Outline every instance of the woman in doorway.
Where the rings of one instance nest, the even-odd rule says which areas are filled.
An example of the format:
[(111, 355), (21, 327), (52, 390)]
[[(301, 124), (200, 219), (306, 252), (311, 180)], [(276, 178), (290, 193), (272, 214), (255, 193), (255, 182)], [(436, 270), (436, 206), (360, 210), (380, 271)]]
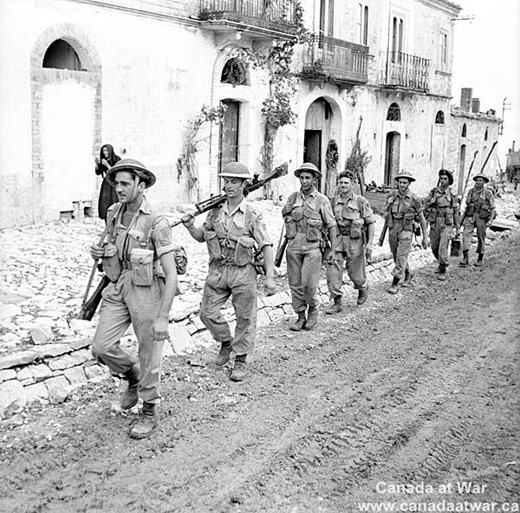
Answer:
[(117, 202), (117, 195), (114, 189), (108, 182), (105, 177), (108, 170), (112, 168), (121, 158), (115, 154), (112, 144), (104, 144), (101, 149), (99, 157), (96, 157), (95, 163), (96, 161), (95, 174), (103, 177), (98, 203), (98, 216), (106, 222), (107, 212), (108, 208), (113, 204)]

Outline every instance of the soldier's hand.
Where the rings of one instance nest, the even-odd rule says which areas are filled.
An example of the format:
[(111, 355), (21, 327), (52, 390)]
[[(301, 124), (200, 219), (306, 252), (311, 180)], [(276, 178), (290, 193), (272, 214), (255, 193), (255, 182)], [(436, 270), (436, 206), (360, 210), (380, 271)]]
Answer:
[(167, 320), (160, 319), (156, 319), (153, 323), (150, 329), (152, 339), (158, 342), (162, 341), (169, 338), (168, 324)]
[(96, 260), (101, 259), (104, 255), (104, 247), (100, 245), (96, 244), (93, 244), (90, 248), (90, 253), (92, 258)]
[(195, 217), (193, 214), (185, 214), (181, 219), (182, 222), (188, 229), (194, 225)]
[(266, 277), (265, 281), (265, 285), (266, 293), (269, 296), (274, 295), (276, 292), (276, 287), (275, 282), (273, 277)]
[(367, 264), (370, 264), (372, 261), (372, 244), (368, 243), (367, 242), (365, 253), (366, 260)]

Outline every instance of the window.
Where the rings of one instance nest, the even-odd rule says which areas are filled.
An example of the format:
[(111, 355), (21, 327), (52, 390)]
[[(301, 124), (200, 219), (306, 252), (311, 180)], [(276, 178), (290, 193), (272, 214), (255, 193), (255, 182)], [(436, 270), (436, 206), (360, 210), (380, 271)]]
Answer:
[(234, 86), (241, 85), (247, 85), (246, 74), (244, 67), (241, 62), (234, 58), (232, 58), (226, 62), (223, 68), (221, 76), (221, 82), (230, 84)]
[(439, 70), (448, 70), (448, 35), (445, 33), (440, 33), (439, 48)]
[(462, 130), (461, 137), (466, 137), (467, 135), (467, 129), (466, 124), (463, 124)]
[(444, 112), (441, 110), (439, 110), (436, 115), (435, 120), (435, 124), (445, 124), (445, 119)]
[(68, 42), (58, 39), (49, 46), (44, 56), (42, 67), (47, 68), (64, 69), (78, 71), (82, 71), (82, 66), (79, 58), (76, 52)]
[(320, 9), (320, 28), (319, 33), (326, 36), (333, 37), (334, 29), (334, 0), (321, 0)]
[(368, 40), (369, 10), (368, 6), (361, 4), (358, 4), (357, 21), (357, 42), (362, 45), (368, 46)]
[(392, 20), (391, 60), (393, 63), (400, 62), (401, 58), (401, 54), (403, 50), (404, 26), (404, 21), (402, 18), (394, 16)]
[(385, 118), (389, 121), (400, 121), (401, 119), (400, 113), (400, 109), (397, 103), (392, 103), (389, 108), (387, 114), (387, 118)]

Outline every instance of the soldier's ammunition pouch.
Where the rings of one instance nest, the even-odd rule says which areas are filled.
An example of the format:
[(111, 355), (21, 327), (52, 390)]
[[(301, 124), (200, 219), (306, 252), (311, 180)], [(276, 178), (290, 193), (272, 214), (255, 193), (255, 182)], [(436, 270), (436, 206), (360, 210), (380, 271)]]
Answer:
[(353, 239), (358, 239), (362, 237), (363, 223), (363, 221), (359, 220), (354, 220), (351, 222), (350, 231), (350, 238)]
[(140, 248), (133, 248), (130, 253), (130, 259), (132, 274), (132, 282), (138, 286), (150, 286), (153, 284), (154, 274), (154, 251), (152, 250)]
[(479, 211), (478, 215), (480, 219), (489, 219), (491, 214), (491, 210), (490, 208), (486, 206), (482, 206)]
[(222, 260), (223, 256), (221, 249), (219, 240), (216, 232), (212, 231), (205, 231), (204, 234), (205, 241), (207, 245), (210, 261), (217, 261)]
[(236, 244), (234, 255), (234, 261), (235, 265), (239, 266), (243, 266), (253, 262), (253, 251), (255, 244), (255, 240), (251, 237), (246, 236), (242, 236), (237, 239)]
[(413, 225), (414, 217), (415, 217), (413, 213), (408, 213), (410, 214), (404, 214), (403, 217), (403, 231), (413, 231)]
[(314, 218), (307, 218), (306, 221), (307, 226), (306, 233), (306, 237), (308, 242), (318, 242), (322, 240), (321, 233), (321, 229), (323, 224), (321, 218), (312, 217)]
[(114, 244), (110, 243), (106, 243), (104, 247), (104, 255), (102, 259), (103, 270), (110, 281), (115, 283), (119, 278), (122, 272), (122, 265), (119, 257), (117, 248)]

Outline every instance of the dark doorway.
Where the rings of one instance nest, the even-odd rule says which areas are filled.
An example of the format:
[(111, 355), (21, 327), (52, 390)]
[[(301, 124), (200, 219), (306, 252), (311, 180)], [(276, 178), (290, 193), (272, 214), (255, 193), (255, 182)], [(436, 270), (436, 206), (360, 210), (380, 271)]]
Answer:
[(463, 193), (465, 178), (465, 169), (466, 149), (466, 145), (461, 145), (459, 159), (459, 168), (458, 189), (458, 193), (459, 195)]
[[(218, 173), (220, 173), (223, 167), (227, 164), (239, 160), (239, 134), (240, 102), (229, 100), (222, 101), (227, 107), (220, 130), (219, 139), (219, 158)], [(218, 182), (218, 189), (220, 190), (221, 186), (219, 177)]]
[(385, 185), (392, 185), (394, 177), (399, 173), (400, 155), (400, 134), (397, 132), (389, 132), (386, 137), (385, 160), (384, 179)]
[[(322, 130), (305, 130), (304, 141), (304, 149), (303, 162), (310, 162), (316, 165), (321, 170), (321, 154), (322, 134)], [(318, 180), (317, 187), (319, 191), (321, 189), (321, 185)]]

